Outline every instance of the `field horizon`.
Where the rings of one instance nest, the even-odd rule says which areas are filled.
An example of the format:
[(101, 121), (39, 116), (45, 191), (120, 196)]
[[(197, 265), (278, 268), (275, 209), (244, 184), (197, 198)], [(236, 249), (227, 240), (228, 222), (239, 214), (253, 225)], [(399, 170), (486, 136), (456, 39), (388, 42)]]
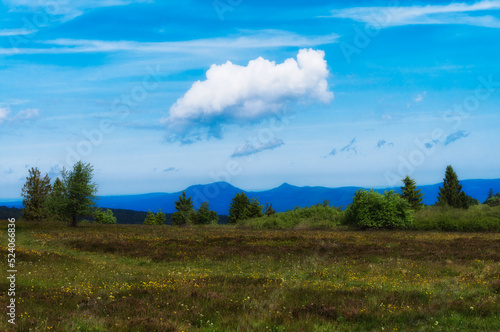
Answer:
[[(344, 207), (352, 203), (352, 198), (358, 189), (368, 189), (372, 188), (354, 186), (330, 188), (319, 186), (296, 186), (286, 183), (272, 189), (260, 191), (248, 191), (234, 186), (226, 182), (216, 182), (203, 185), (194, 185), (178, 192), (168, 193), (161, 192), (132, 195), (102, 195), (97, 202), (98, 206), (104, 208), (123, 209), (146, 212), (150, 210), (156, 213), (160, 207), (164, 213), (172, 213), (176, 211), (174, 203), (182, 192), (186, 191), (187, 196), (192, 198), (196, 209), (205, 201), (209, 201), (211, 209), (222, 215), (227, 215), (230, 203), (235, 194), (243, 191), (250, 197), (257, 197), (261, 204), (272, 203), (277, 212), (284, 212), (297, 207), (304, 207), (322, 203), (324, 200), (328, 200), (331, 206)], [(482, 202), (486, 199), (490, 188), (496, 192), (500, 192), (500, 179), (469, 179), (460, 181), (465, 192), (472, 197)], [(423, 203), (427, 205), (434, 205), (441, 183), (419, 186), (423, 194)], [(0, 199), (0, 206), (22, 208), (22, 200), (12, 200)], [(388, 187), (384, 188), (375, 188), (375, 191), (382, 193), (387, 190), (393, 190), (400, 193), (400, 187)]]

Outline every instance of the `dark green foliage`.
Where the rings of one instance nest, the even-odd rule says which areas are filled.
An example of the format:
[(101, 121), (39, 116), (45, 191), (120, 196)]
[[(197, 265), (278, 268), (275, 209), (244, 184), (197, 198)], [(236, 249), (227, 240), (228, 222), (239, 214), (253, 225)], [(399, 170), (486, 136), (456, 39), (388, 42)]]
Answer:
[(16, 220), (20, 219), (21, 215), (21, 209), (16, 208), (12, 207), (0, 206), (0, 220), (6, 220), (9, 218), (15, 218)]
[(166, 215), (159, 209), (158, 213), (155, 214), (155, 221), (156, 225), (163, 225), (166, 219)]
[(484, 203), (492, 207), (495, 206), (500, 206), (500, 193), (496, 193), (496, 195), (491, 187), (486, 200)]
[(263, 211), (262, 213), (263, 207), (258, 201), (257, 198), (252, 198), (247, 208), (248, 210), (248, 214), (247, 214), (249, 218), (255, 218), (262, 217), (263, 215)]
[(451, 231), (500, 231), (500, 206), (491, 207), (484, 204), (470, 207), (469, 209), (457, 209), (446, 206), (437, 206), (427, 207), (415, 214), (414, 223), (410, 228), (420, 230)]
[(368, 191), (360, 189), (356, 193), (354, 197), (353, 202), (345, 211), (345, 224), (363, 229), (370, 228), (404, 228), (410, 226), (413, 219), (411, 207), (409, 203), (399, 195), (390, 190), (383, 195), (372, 190)]
[(155, 225), (156, 223), (156, 221), (155, 214), (149, 210), (144, 221), (144, 224), (149, 225)]
[(229, 211), (229, 223), (233, 224), (244, 219), (261, 217), (263, 208), (255, 197), (251, 201), (244, 192), (236, 194), (231, 203)]
[(491, 187), (488, 193), (487, 199), (493, 198), (495, 196), (494, 192), (492, 188)]
[(194, 223), (197, 216), (196, 215), (191, 197), (187, 198), (184, 190), (179, 197), (178, 201), (175, 202), (175, 206), (177, 210), (172, 216), (172, 220), (173, 224), (178, 225), (182, 225)]
[(268, 217), (275, 214), (276, 212), (276, 210), (274, 209), (272, 209), (272, 203), (269, 205), (267, 202), (266, 204), (265, 215)]
[(73, 170), (69, 171), (63, 168), (62, 175), (63, 181), (67, 194), (67, 200), (65, 206), (66, 213), (72, 217), (71, 226), (76, 228), (77, 224), (77, 216), (93, 216), (96, 208), (96, 201), (97, 185), (92, 182), (93, 174), (93, 167), (89, 164), (84, 164), (81, 160), (73, 166)]
[(203, 202), (197, 212), (197, 217), (195, 221), (196, 224), (217, 224), (218, 222), (218, 216), (216, 211), (213, 211), (209, 210), (209, 203), (207, 202)]
[(118, 223), (116, 217), (114, 217), (113, 213), (109, 208), (105, 211), (98, 209), (95, 213), (95, 222), (99, 224), (114, 224)]
[(468, 195), (466, 195), (467, 200), (469, 208), (471, 206), (479, 205), (481, 204), (480, 201)]
[(26, 179), (26, 182), (22, 189), (23, 205), (22, 214), (24, 219), (28, 220), (39, 221), (47, 219), (49, 214), (46, 203), (51, 189), (50, 180), (47, 173), (42, 179), (40, 171), (36, 167), (32, 167), (29, 171), (29, 175)]
[(414, 179), (412, 179), (407, 175), (402, 181), (405, 185), (400, 189), (402, 190), (401, 197), (407, 201), (410, 205), (412, 209), (416, 211), (421, 209), (424, 205), (422, 201), (424, 195), (421, 191), (421, 189), (417, 189), (416, 183)]
[(438, 200), (437, 205), (442, 206), (448, 206), (456, 208), (465, 208), (465, 209), (469, 207), (469, 201), (466, 194), (462, 190), (462, 186), (459, 182), (457, 175), (454, 171), (451, 165), (446, 167), (445, 177), (443, 183), (443, 187), (439, 188)]
[(500, 197), (494, 197), (487, 199), (484, 204), (488, 205), (492, 207), (496, 206), (500, 206)]
[(65, 209), (67, 202), (67, 191), (65, 187), (63, 182), (57, 177), (52, 186), (52, 188), (47, 200), (47, 206), (51, 219), (61, 221), (65, 220), (68, 216)]
[(311, 207), (299, 208), (284, 212), (276, 213), (270, 216), (258, 218), (247, 219), (239, 222), (239, 224), (257, 229), (284, 229), (293, 228), (316, 229), (328, 229), (339, 226), (343, 218), (343, 212), (339, 209), (321, 204), (319, 204)]
[(249, 199), (244, 192), (236, 193), (235, 197), (232, 200), (229, 211), (229, 224), (233, 224), (241, 220), (247, 219), (248, 217), (247, 213), (248, 213), (247, 207), (250, 203)]

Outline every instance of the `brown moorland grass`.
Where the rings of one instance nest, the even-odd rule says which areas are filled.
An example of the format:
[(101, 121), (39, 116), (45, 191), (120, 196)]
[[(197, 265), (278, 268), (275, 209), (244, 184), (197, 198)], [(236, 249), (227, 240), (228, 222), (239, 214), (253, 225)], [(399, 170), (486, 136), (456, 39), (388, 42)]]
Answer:
[[(402, 231), (352, 231), (342, 228), (330, 230), (275, 230), (259, 231), (229, 226), (185, 227), (128, 225), (81, 225), (75, 229), (56, 223), (39, 224), (18, 223), (16, 235), (18, 273), (16, 282), (17, 318), (16, 330), (10, 327), (4, 314), (0, 320), (0, 330), (113, 331), (337, 331), (424, 330), (500, 330), (500, 233), (457, 233)], [(5, 308), (8, 300), (6, 281), (1, 281), (0, 305)], [(1, 222), (1, 250), (6, 253), (6, 222)]]

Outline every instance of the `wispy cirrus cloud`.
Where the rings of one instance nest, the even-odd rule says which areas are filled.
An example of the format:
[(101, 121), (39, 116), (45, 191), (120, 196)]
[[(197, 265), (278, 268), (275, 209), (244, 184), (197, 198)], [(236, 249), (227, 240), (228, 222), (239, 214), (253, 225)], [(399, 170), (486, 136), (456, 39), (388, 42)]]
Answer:
[(0, 55), (39, 54), (67, 54), (90, 53), (130, 52), (137, 53), (193, 53), (193, 54), (210, 52), (223, 49), (244, 49), (288, 47), (311, 47), (334, 43), (338, 40), (338, 35), (332, 34), (321, 36), (304, 36), (285, 31), (275, 30), (250, 31), (241, 36), (237, 36), (192, 40), (169, 42), (149, 42), (127, 41), (86, 40), (74, 39), (57, 39), (37, 42), (39, 47), (19, 48), (15, 49), (5, 48), (0, 48)]
[(0, 37), (4, 37), (19, 36), (29, 35), (36, 32), (36, 30), (33, 30), (21, 28), (22, 29), (4, 29), (0, 30)]
[(109, 7), (124, 6), (135, 3), (152, 3), (152, 0), (93, 0), (51, 1), (29, 0), (5, 0), (4, 3), (13, 12), (34, 12), (36, 11), (43, 12), (53, 17), (60, 17), (64, 22), (80, 16), (87, 11), (99, 8)]
[[(381, 28), (385, 28), (397, 26), (410, 25), (441, 24), (456, 24), (469, 25), (493, 28), (500, 28), (500, 21), (498, 16), (494, 16), (496, 10), (500, 10), (500, 1), (496, 0), (484, 0), (472, 4), (462, 3), (453, 3), (446, 5), (435, 5), (417, 6), (359, 7), (341, 9), (332, 11), (330, 17), (345, 18), (369, 24)], [(480, 16), (474, 13), (480, 13)]]
[(349, 143), (341, 148), (333, 148), (331, 151), (325, 158), (329, 156), (334, 156), (338, 155), (342, 153), (344, 154), (348, 154), (350, 156), (358, 153), (356, 144), (357, 140), (355, 136)]
[(241, 145), (236, 149), (232, 155), (232, 157), (237, 157), (246, 156), (258, 153), (267, 150), (271, 150), (279, 147), (284, 144), (283, 140), (274, 138), (264, 143), (253, 144), (249, 142), (245, 143)]
[(450, 144), (458, 140), (466, 137), (469, 136), (469, 132), (468, 134), (465, 130), (459, 130), (447, 136), (444, 143), (445, 146)]
[(3, 122), (20, 122), (25, 121), (32, 120), (39, 117), (40, 116), (39, 111), (38, 109), (30, 109), (22, 110), (17, 113), (13, 116), (8, 116), (12, 113), (10, 109), (11, 108), (0, 108), (0, 124)]
[(379, 149), (385, 146), (386, 147), (393, 147), (394, 145), (394, 143), (392, 142), (387, 142), (386, 140), (382, 139), (380, 140), (379, 140), (376, 146)]

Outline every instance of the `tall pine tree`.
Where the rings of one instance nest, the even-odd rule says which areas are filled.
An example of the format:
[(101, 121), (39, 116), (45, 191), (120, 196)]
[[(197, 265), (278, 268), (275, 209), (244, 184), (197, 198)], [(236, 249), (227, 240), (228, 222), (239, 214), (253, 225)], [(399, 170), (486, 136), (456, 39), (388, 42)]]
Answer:
[(421, 189), (417, 189), (416, 183), (414, 179), (412, 179), (407, 175), (402, 181), (405, 185), (400, 189), (402, 190), (401, 197), (409, 202), (412, 209), (416, 211), (422, 209), (424, 204), (422, 202), (424, 194), (421, 193)]
[(27, 220), (39, 221), (44, 220), (48, 217), (47, 200), (51, 190), (50, 179), (47, 173), (42, 179), (41, 174), (37, 167), (32, 167), (29, 171), (29, 176), (26, 178), (26, 182), (22, 189), (23, 204), (22, 213), (23, 217)]
[(187, 198), (184, 190), (179, 197), (178, 201), (174, 202), (175, 206), (177, 210), (172, 216), (172, 222), (177, 225), (183, 225), (192, 223), (196, 215), (191, 197)]
[(438, 200), (437, 205), (445, 206), (447, 205), (456, 208), (463, 208), (467, 209), (469, 206), (469, 201), (467, 196), (463, 190), (462, 192), (462, 186), (459, 182), (457, 175), (454, 171), (451, 165), (448, 165), (446, 169), (445, 176), (443, 183), (443, 187), (439, 188)]

